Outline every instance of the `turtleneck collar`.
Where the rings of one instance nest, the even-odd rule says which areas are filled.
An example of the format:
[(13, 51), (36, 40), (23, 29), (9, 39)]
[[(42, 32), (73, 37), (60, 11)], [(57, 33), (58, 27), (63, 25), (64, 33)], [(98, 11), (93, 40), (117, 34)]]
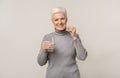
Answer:
[(59, 35), (64, 35), (68, 33), (69, 32), (65, 30), (67, 29), (60, 31), (59, 31), (55, 29), (55, 33)]

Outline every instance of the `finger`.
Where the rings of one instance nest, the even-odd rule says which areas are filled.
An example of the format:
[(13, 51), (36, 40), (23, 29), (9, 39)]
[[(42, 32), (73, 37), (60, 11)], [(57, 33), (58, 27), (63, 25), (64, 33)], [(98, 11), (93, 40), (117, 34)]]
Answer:
[(76, 30), (75, 26), (73, 29), (73, 32), (77, 31)]
[(43, 43), (49, 43), (51, 41), (43, 41)]
[(42, 43), (43, 48), (44, 47), (47, 47), (51, 45), (51, 43), (45, 41), (45, 42)]
[(70, 26), (68, 28), (69, 33), (70, 32), (72, 31), (72, 30)]
[(42, 43), (43, 45), (48, 44), (50, 44), (50, 42), (48, 41), (43, 41)]
[(69, 26), (66, 26), (66, 31), (69, 31)]

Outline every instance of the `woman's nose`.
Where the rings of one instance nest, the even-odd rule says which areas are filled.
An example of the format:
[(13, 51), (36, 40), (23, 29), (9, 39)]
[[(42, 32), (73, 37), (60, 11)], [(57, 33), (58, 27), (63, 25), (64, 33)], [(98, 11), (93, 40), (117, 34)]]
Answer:
[(60, 24), (63, 22), (60, 20), (57, 22)]

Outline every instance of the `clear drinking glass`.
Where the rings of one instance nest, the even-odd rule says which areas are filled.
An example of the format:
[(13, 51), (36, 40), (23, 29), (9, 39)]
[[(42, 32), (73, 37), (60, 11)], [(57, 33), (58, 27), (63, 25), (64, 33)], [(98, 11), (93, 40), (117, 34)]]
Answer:
[(52, 45), (53, 46), (49, 47), (48, 52), (54, 52), (54, 47), (55, 43), (54, 42), (54, 38), (52, 37), (50, 41), (52, 44)]

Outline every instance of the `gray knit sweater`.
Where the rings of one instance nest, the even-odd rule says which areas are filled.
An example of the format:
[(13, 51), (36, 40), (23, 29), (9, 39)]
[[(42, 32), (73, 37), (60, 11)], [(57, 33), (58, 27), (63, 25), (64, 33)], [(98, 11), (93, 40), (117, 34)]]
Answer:
[(78, 67), (76, 63), (76, 57), (81, 60), (85, 60), (86, 56), (87, 58), (87, 53), (82, 44), (80, 39), (78, 35), (77, 34), (77, 39), (73, 40), (69, 32), (65, 31), (59, 32), (60, 31), (55, 31), (55, 32), (48, 34), (44, 36), (43, 41), (50, 41), (53, 36), (54, 40), (55, 46), (54, 52), (45, 52), (42, 48), (42, 46), (38, 55), (38, 64), (41, 66), (45, 65), (47, 62), (48, 60), (48, 65), (47, 69), (46, 76), (45, 78), (80, 78), (80, 75)]

